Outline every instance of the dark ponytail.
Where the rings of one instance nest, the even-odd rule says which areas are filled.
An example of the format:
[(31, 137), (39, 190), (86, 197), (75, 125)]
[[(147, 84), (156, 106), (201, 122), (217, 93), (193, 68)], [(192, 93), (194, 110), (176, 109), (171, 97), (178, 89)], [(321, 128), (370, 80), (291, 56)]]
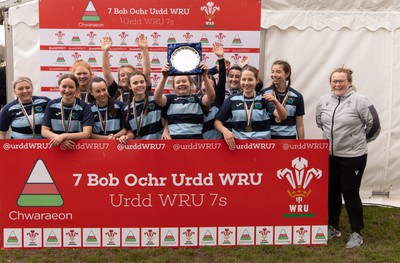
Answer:
[(128, 99), (127, 103), (128, 103), (127, 113), (126, 117), (125, 122), (128, 122), (129, 120), (131, 110), (131, 106), (133, 99), (134, 95), (132, 90), (130, 90), (129, 93)]

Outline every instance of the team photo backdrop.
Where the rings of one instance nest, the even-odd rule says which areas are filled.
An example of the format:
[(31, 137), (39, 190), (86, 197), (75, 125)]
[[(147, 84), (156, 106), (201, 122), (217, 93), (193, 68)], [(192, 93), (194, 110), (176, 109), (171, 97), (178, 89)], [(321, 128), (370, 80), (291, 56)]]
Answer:
[(161, 69), (167, 61), (167, 45), (173, 43), (180, 43), (201, 42), (203, 59), (209, 67), (215, 66), (216, 58), (212, 51), (212, 43), (217, 42), (224, 44), (225, 59), (230, 61), (231, 65), (239, 64), (244, 56), (249, 56), (250, 64), (259, 67), (261, 0), (248, 0), (233, 2), (218, 0), (192, 0), (188, 1), (172, 0), (138, 0), (134, 1), (78, 0), (65, 1), (57, 0), (40, 0), (39, 5), (40, 57), (41, 74), (40, 79), (42, 93), (57, 91), (56, 84), (59, 76), (69, 72), (73, 61), (77, 59), (84, 59), (90, 64), (96, 75), (102, 76), (101, 61), (101, 39), (106, 36), (112, 38), (113, 46), (110, 51), (110, 62), (116, 78), (116, 72), (119, 66), (129, 64), (140, 69), (143, 67), (143, 56), (135, 41), (139, 34), (144, 34), (148, 40), (152, 73), (152, 84), (154, 89), (161, 77)]
[(177, 247), (259, 245), (321, 245), (327, 243), (327, 218), (328, 142), (324, 140), (260, 140), (238, 141), (235, 150), (229, 150), (224, 141), (215, 140), (147, 141), (131, 141), (126, 145), (106, 140), (82, 140), (77, 142), (74, 149), (50, 148), (47, 140), (1, 140), (0, 145), (0, 158), (3, 164), (0, 174), (0, 223), (3, 249), (45, 247), (66, 248), (105, 247)]

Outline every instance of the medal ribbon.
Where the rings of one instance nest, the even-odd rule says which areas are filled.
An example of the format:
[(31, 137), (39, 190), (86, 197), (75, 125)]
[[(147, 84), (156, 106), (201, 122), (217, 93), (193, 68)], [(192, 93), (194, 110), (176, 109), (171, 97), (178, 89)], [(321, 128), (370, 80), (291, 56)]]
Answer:
[(133, 110), (134, 118), (136, 122), (137, 126), (137, 137), (139, 137), (139, 132), (141, 128), (142, 124), (143, 116), (145, 101), (144, 101), (142, 110), (141, 111), (139, 116), (139, 120), (138, 121), (136, 106), (136, 102), (134, 98), (133, 101)]
[[(254, 106), (255, 102), (256, 92), (254, 92), (254, 95), (252, 103), (250, 107), (250, 109), (248, 109), (247, 104), (245, 100), (244, 94), (243, 93), (243, 98), (245, 114), (247, 122), (247, 126), (250, 126), (251, 124), (251, 119)], [(248, 111), (250, 111), (250, 114), (248, 114)]]
[(31, 109), (31, 113), (32, 117), (30, 118), (25, 108), (22, 103), (21, 103), (19, 99), (18, 102), (26, 119), (29, 124), (30, 127), (32, 131), (32, 136), (35, 136), (35, 116), (34, 111), (33, 98), (32, 100)]
[[(284, 108), (287, 101), (289, 95), (289, 91), (287, 90), (284, 98), (281, 104)], [(274, 92), (274, 95), (279, 102), (280, 102), (280, 97), (279, 92), (277, 95), (277, 92)], [(279, 124), (281, 121), (282, 120), (278, 117), (275, 117), (275, 122)]]
[[(287, 101), (289, 95), (289, 91), (287, 91), (283, 100), (281, 104), (282, 104), (282, 105), (284, 108)], [(274, 92), (274, 94), (277, 100), (280, 101), (280, 97), (278, 93), (277, 95), (277, 92)]]
[(101, 125), (101, 126), (103, 130), (103, 134), (106, 135), (107, 130), (108, 116), (108, 101), (106, 107), (105, 116), (103, 120), (102, 111), (99, 110), (99, 106), (100, 105), (96, 104), (99, 118)]
[(61, 99), (61, 115), (64, 131), (68, 133), (71, 125), (72, 115), (72, 113), (76, 104), (76, 99), (75, 99), (70, 112), (68, 117), (67, 126), (65, 123), (65, 117), (64, 108), (64, 104)]

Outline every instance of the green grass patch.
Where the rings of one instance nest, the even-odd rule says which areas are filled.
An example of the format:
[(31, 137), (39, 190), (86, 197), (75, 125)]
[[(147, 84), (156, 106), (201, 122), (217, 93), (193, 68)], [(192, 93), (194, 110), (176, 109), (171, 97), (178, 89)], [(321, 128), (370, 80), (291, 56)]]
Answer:
[(378, 263), (395, 262), (400, 262), (400, 208), (391, 208), (368, 206), (364, 207), (365, 228), (362, 233), (365, 243), (358, 249), (346, 249), (345, 245), (350, 232), (347, 215), (343, 208), (340, 227), (342, 233), (342, 237), (331, 240), (327, 246), (301, 246), (297, 245), (281, 246), (248, 246), (226, 247), (171, 248), (115, 249), (52, 249), (30, 250), (0, 250), (0, 262), (30, 262), (34, 263), (59, 262), (87, 262), (91, 263), (104, 262), (164, 262), (168, 263), (183, 262), (193, 263), (202, 262), (264, 262), (294, 262), (298, 263), (331, 262), (374, 262)]

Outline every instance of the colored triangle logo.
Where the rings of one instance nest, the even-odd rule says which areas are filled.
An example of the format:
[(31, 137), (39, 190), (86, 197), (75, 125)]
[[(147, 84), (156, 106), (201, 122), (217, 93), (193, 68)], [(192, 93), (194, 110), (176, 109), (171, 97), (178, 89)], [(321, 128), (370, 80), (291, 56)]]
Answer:
[(247, 230), (248, 229), (245, 229), (242, 234), (240, 238), (241, 241), (250, 241), (251, 239), (251, 237)]
[(172, 44), (176, 43), (176, 40), (173, 34), (171, 33), (168, 38), (167, 41), (167, 43)]
[(289, 238), (285, 230), (286, 229), (282, 229), (282, 230), (279, 235), (278, 238), (278, 240), (282, 241), (286, 241), (290, 239)]
[(92, 2), (90, 0), (86, 8), (82, 17), (82, 21), (90, 21), (95, 22), (100, 21), (100, 18)]
[(90, 64), (96, 64), (97, 62), (97, 61), (93, 53), (91, 53), (87, 62)]
[(58, 242), (58, 239), (54, 232), (55, 231), (51, 231), (47, 239), (47, 242), (51, 243), (55, 243)]
[(132, 231), (129, 231), (125, 239), (126, 242), (135, 242), (137, 241), (135, 236), (134, 235)]
[(26, 182), (18, 199), (17, 204), (22, 207), (33, 207), (37, 206), (48, 207), (58, 207), (63, 205), (63, 201), (62, 197), (59, 192), (56, 185), (53, 180), (44, 163), (41, 159), (38, 159), (27, 181)]
[(200, 40), (201, 43), (204, 44), (208, 44), (209, 42), (209, 41), (205, 34), (203, 34)]
[(97, 238), (92, 230), (91, 232), (90, 230), (89, 234), (86, 239), (87, 242), (97, 242)]
[(207, 230), (203, 236), (202, 240), (208, 242), (214, 241), (214, 239), (212, 235), (209, 230), (208, 228)]
[(120, 64), (128, 64), (128, 60), (125, 54), (122, 54), (122, 55), (119, 61)]
[(11, 243), (15, 243), (19, 242), (19, 241), (14, 231), (11, 231), (11, 232), (7, 240), (7, 242)]
[(160, 65), (160, 61), (157, 55), (155, 53), (151, 61), (152, 66), (153, 65)]
[(80, 38), (77, 33), (78, 32), (74, 32), (73, 36), (71, 40), (72, 43), (80, 43), (81, 42)]
[(65, 59), (63, 55), (61, 54), (63, 53), (59, 53), (59, 54), (56, 60), (56, 63), (65, 63)]
[(233, 45), (241, 45), (242, 43), (240, 38), (238, 34), (236, 34), (232, 42)]
[(324, 234), (322, 229), (320, 228), (319, 227), (318, 231), (315, 236), (315, 239), (320, 240), (325, 240), (326, 238)]
[(168, 231), (164, 239), (164, 241), (169, 242), (174, 242), (175, 240), (175, 239), (171, 231), (172, 230), (168, 230)]

